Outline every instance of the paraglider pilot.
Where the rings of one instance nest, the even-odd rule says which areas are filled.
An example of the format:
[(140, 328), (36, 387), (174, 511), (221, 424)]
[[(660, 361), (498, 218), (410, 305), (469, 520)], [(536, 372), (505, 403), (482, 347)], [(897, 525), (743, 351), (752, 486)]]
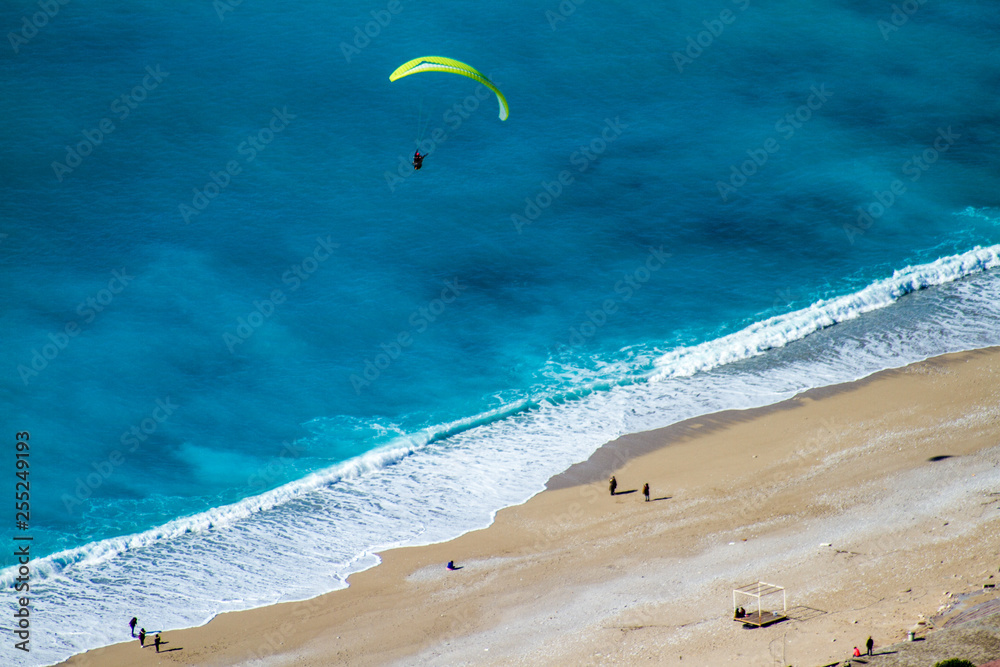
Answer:
[(422, 166), (422, 162), (425, 156), (422, 156), (419, 152), (419, 150), (416, 150), (413, 159), (413, 166), (414, 170), (419, 170)]

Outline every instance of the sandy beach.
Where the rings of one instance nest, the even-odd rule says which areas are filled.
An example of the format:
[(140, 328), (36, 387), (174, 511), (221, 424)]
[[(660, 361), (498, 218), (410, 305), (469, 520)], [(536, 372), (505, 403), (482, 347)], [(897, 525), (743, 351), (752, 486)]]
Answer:
[[(380, 566), (350, 577), (350, 588), (305, 601), (222, 615), (201, 628), (164, 631), (162, 653), (133, 641), (74, 656), (66, 665), (385, 665), (577, 665), (812, 666), (845, 659), (871, 635), (878, 647), (901, 641), (916, 626), (922, 634), (962, 596), (1000, 578), (1000, 349), (989, 349), (940, 357), (843, 385), (811, 391), (772, 407), (712, 415), (616, 440), (549, 482), (548, 489), (522, 505), (499, 511), (492, 526), (446, 543), (387, 551)], [(785, 587), (790, 620), (750, 630), (732, 620), (732, 589), (759, 580)], [(608, 477), (618, 480), (618, 494), (609, 495)], [(650, 503), (640, 493), (644, 482), (651, 486)], [(127, 640), (127, 619), (106, 619), (121, 626)], [(781, 608), (780, 596), (766, 608)], [(156, 619), (140, 619), (148, 630)]]

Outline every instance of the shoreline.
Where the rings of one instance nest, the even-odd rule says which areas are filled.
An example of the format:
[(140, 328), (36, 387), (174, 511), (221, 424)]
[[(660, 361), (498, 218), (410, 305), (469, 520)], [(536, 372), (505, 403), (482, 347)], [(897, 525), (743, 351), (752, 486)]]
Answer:
[[(739, 423), (747, 422), (764, 417), (773, 411), (790, 410), (810, 402), (856, 389), (886, 373), (891, 373), (955, 354), (971, 354), (980, 350), (971, 350), (932, 357), (896, 368), (884, 369), (858, 379), (826, 386), (807, 389), (791, 397), (771, 404), (748, 408), (733, 408), (688, 418), (664, 427), (624, 435), (602, 445), (586, 460), (574, 464), (565, 470), (552, 476), (546, 483), (545, 490), (553, 490), (597, 482), (605, 480), (614, 465), (620, 466), (636, 458), (651, 454), (673, 442), (718, 431)], [(651, 434), (656, 434), (656, 439), (651, 438)]]
[[(384, 664), (406, 659), (435, 664), (512, 662), (565, 664), (650, 658), (669, 664), (740, 664), (764, 650), (742, 637), (729, 643), (728, 592), (772, 568), (777, 578), (797, 583), (788, 596), (821, 615), (778, 624), (786, 648), (818, 656), (807, 660), (821, 664), (833, 644), (845, 632), (837, 616), (854, 609), (844, 580), (853, 569), (867, 572), (900, 558), (909, 574), (938, 572), (928, 556), (957, 565), (966, 580), (976, 578), (976, 558), (996, 557), (995, 545), (975, 545), (975, 534), (993, 515), (969, 516), (968, 500), (995, 471), (988, 464), (997, 458), (997, 382), (983, 379), (1000, 371), (1000, 348), (938, 356), (906, 367), (881, 371), (856, 381), (808, 391), (771, 406), (705, 415), (657, 430), (625, 436), (602, 446), (588, 460), (552, 477), (544, 490), (521, 505), (499, 510), (492, 525), (443, 543), (385, 551), (378, 566), (353, 574), (346, 588), (303, 601), (222, 614), (200, 627), (164, 632), (170, 651), (157, 657), (168, 662), (221, 665), (268, 657), (268, 664), (329, 664), (330, 659), (358, 664)], [(127, 642), (89, 651), (60, 664), (153, 664), (156, 654)], [(928, 619), (931, 593), (903, 595), (905, 574), (880, 576), (903, 601), (888, 611), (885, 594), (873, 604), (886, 618), (917, 605)], [(913, 492), (943, 471), (950, 481), (936, 502)], [(882, 620), (873, 617), (865, 624), (898, 634), (918, 618)], [(622, 492), (608, 499), (607, 472), (617, 474)], [(655, 501), (645, 505), (636, 489), (650, 480)], [(963, 432), (964, 444), (938, 428), (943, 421)], [(827, 609), (814, 599), (825, 586), (834, 592), (823, 595)], [(454, 559), (462, 569), (448, 573), (442, 565)], [(933, 402), (923, 398), (935, 386), (941, 392)], [(887, 509), (900, 513), (901, 520), (884, 520)], [(824, 571), (822, 586), (816, 582), (817, 565)], [(962, 518), (938, 521), (940, 512)], [(968, 417), (982, 413), (985, 423)], [(879, 587), (863, 578), (864, 588)]]

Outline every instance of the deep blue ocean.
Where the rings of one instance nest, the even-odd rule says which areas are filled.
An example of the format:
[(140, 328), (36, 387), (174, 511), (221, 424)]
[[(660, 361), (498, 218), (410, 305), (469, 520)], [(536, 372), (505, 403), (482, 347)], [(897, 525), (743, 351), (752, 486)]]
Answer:
[[(347, 574), (375, 564), (379, 548), (443, 540), (489, 523), (495, 511), (536, 494), (548, 478), (615, 437), (719, 410), (771, 404), (811, 387), (846, 381), (942, 353), (1000, 344), (1000, 96), (1000, 4), (973, 0), (888, 2), (751, 0), (426, 2), (403, 0), (361, 2), (12, 0), (0, 6), (0, 146), (0, 312), (1, 494), (8, 498), (0, 522), (4, 606), (15, 608), (15, 536), (30, 537), (31, 653), (16, 650), (10, 631), (0, 639), (0, 663), (38, 665), (127, 638), (129, 617), (160, 630), (201, 624), (219, 612), (308, 597), (343, 586)], [(388, 82), (397, 65), (425, 54), (452, 57), (480, 69), (507, 95), (511, 118), (501, 122), (494, 95), (471, 79), (433, 71)], [(15, 524), (16, 433), (29, 432), (30, 521)], [(420, 172), (409, 167), (415, 149), (428, 154)]]

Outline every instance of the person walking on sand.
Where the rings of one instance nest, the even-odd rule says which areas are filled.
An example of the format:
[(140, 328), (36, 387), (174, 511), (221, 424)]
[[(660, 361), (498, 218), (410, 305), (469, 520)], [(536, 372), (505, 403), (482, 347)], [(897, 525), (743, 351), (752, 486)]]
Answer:
[(873, 656), (873, 652), (874, 642), (871, 636), (867, 640), (866, 644), (867, 652), (867, 656)]
[(161, 642), (161, 638), (159, 633), (158, 632), (155, 636), (154, 641), (156, 652), (157, 653), (161, 652), (159, 650)]
[(646, 502), (649, 502), (650, 498), (650, 491), (649, 484), (645, 483), (642, 490)]
[(617, 482), (614, 475), (612, 475), (609, 481), (610, 496), (614, 496), (616, 491), (617, 486)]
[(137, 623), (137, 618), (133, 617), (129, 622), (130, 631), (133, 638), (135, 637), (135, 627)]
[(138, 637), (140, 642), (140, 646), (144, 648), (144, 642), (146, 634), (144, 628), (140, 628), (139, 634)]

